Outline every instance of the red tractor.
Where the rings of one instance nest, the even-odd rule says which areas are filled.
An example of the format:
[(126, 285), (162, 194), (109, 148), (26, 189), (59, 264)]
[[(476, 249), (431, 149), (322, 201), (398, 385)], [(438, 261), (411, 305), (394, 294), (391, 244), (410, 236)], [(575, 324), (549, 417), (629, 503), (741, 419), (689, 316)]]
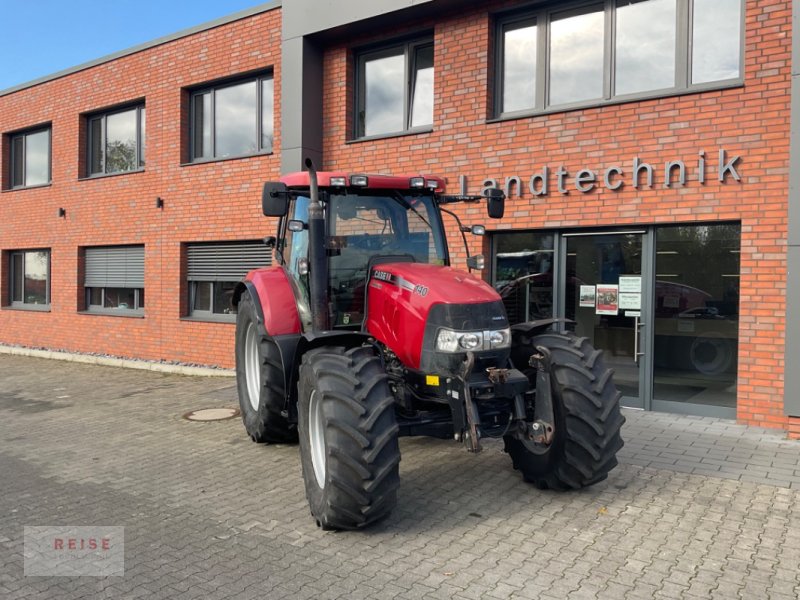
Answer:
[[(299, 442), (306, 493), (316, 524), (326, 529), (361, 529), (389, 514), (396, 502), (400, 456), (398, 437), (424, 435), (463, 442), (471, 453), (481, 451), (481, 438), (503, 438), (515, 469), (539, 488), (574, 489), (600, 482), (617, 463), (616, 453), (622, 446), (619, 394), (599, 352), (584, 338), (554, 330), (562, 324), (556, 318), (510, 325), (500, 295), (482, 279), (451, 267), (441, 213), (452, 214), (462, 232), (484, 233), (481, 226), (465, 227), (445, 204), (486, 200), (490, 218), (502, 218), (505, 198), (501, 190), (491, 189), (483, 196), (446, 196), (442, 179), (426, 176), (397, 177), (326, 172), (317, 174), (307, 161), (308, 170), (264, 185), (263, 213), (279, 219), (278, 235), (265, 240), (275, 251), (279, 266), (252, 271), (234, 292), (233, 303), (237, 309), (236, 366), (238, 393), (245, 429), (254, 442)], [(481, 257), (470, 257), (467, 265), (478, 269)]]

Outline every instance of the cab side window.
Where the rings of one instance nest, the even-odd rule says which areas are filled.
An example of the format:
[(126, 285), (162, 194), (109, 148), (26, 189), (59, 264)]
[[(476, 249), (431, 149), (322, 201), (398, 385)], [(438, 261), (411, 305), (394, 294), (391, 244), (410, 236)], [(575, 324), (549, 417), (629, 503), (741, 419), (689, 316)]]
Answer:
[[(300, 275), (299, 266), (300, 260), (308, 258), (308, 229), (296, 232), (289, 231), (285, 222), (284, 224), (284, 235), (281, 246), (286, 268), (298, 281), (303, 281), (304, 277)], [(307, 224), (308, 222), (308, 209), (310, 201), (307, 197), (300, 196), (293, 201), (289, 211), (290, 220), (297, 220)]]

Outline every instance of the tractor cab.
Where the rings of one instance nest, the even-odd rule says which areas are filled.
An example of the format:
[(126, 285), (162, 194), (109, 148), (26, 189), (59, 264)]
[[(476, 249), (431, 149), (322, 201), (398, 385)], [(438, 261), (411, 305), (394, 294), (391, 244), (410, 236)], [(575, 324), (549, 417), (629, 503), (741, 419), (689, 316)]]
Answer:
[[(441, 196), (445, 184), (437, 177), (417, 176), (353, 175), (339, 172), (316, 173), (319, 202), (323, 208), (322, 238), (317, 244), (325, 249), (317, 270), (326, 270), (327, 329), (362, 329), (366, 309), (366, 291), (371, 270), (378, 264), (405, 262), (449, 266), (450, 262), (442, 216), (441, 204), (454, 201), (452, 197)], [(262, 204), (266, 216), (280, 216), (278, 235), (274, 242), (277, 257), (294, 280), (299, 299), (309, 309), (301, 311), (304, 331), (312, 329), (309, 273), (314, 254), (309, 247), (312, 184), (308, 171), (283, 177), (280, 182), (266, 184)], [(459, 197), (460, 201), (480, 201), (482, 197)], [(482, 233), (483, 227), (463, 228), (459, 220), (461, 229)]]

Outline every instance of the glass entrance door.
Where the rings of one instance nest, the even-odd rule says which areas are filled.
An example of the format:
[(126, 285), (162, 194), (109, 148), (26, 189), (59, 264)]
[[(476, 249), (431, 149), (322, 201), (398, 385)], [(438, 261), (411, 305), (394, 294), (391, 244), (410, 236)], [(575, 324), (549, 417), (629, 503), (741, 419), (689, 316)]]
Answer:
[(561, 275), (564, 279), (563, 316), (575, 322), (567, 326), (578, 335), (588, 337), (595, 348), (603, 350), (605, 363), (614, 370), (615, 383), (623, 395), (621, 402), (626, 407), (645, 408), (644, 366), (647, 359), (644, 345), (647, 310), (643, 280), (644, 232), (637, 232), (604, 232), (588, 234), (564, 234), (562, 238), (563, 268)]

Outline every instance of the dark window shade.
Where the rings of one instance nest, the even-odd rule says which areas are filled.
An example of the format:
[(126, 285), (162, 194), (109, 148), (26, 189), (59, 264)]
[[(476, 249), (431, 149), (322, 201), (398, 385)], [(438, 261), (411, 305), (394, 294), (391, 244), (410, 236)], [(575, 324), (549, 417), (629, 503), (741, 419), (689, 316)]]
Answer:
[(18, 136), (13, 139), (11, 152), (12, 160), (12, 171), (11, 184), (13, 187), (25, 185), (25, 174), (24, 170), (25, 160), (24, 136)]
[(271, 265), (271, 254), (269, 248), (260, 241), (255, 242), (231, 244), (197, 244), (187, 246), (187, 280), (192, 281), (219, 281), (223, 282), (240, 281), (250, 270)]
[(104, 166), (104, 149), (102, 129), (102, 118), (95, 118), (90, 120), (89, 124), (90, 136), (90, 173), (99, 173), (103, 172)]
[(97, 247), (87, 248), (85, 252), (85, 287), (140, 288), (144, 288), (144, 246), (137, 246)]

